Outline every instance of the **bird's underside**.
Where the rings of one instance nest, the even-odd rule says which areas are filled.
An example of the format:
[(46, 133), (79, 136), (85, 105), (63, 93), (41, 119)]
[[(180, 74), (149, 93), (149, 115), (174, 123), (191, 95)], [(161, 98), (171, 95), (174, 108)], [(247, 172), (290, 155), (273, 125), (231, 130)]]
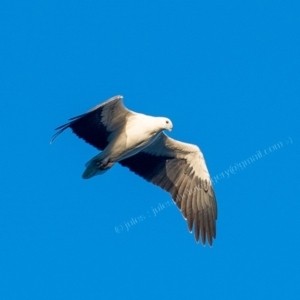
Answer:
[[(70, 127), (76, 135), (102, 152), (89, 161), (83, 177), (88, 178), (103, 173), (108, 170), (117, 162), (126, 167), (138, 175), (169, 192), (188, 223), (189, 232), (193, 231), (197, 242), (201, 239), (203, 245), (207, 240), (210, 245), (216, 236), (217, 205), (214, 192), (203, 156), (198, 147), (194, 145), (180, 142), (170, 138), (163, 133), (165, 129), (172, 130), (172, 122), (166, 118), (151, 117), (135, 113), (124, 107), (121, 96), (116, 96), (97, 106), (85, 114), (72, 118), (70, 122), (57, 128), (58, 130), (51, 140), (51, 144), (56, 137), (66, 129)], [(137, 124), (131, 120), (138, 120)]]

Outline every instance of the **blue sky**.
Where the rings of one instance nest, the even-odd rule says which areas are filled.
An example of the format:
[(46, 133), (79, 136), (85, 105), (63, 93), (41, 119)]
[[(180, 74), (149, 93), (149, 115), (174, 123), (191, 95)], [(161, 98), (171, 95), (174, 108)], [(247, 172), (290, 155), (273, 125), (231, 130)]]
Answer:
[[(299, 160), (300, 36), (299, 1), (30, 1), (3, 1), (0, 5), (1, 44), (0, 51), (1, 142), (0, 259), (0, 299), (299, 299), (299, 254), (300, 250), (299, 219)], [(218, 204), (217, 238), (212, 247), (196, 244), (183, 218), (167, 193), (143, 180), (120, 166), (116, 166), (104, 175), (86, 181), (81, 178), (85, 163), (98, 152), (67, 130), (50, 146), (49, 142), (55, 127), (65, 123), (68, 118), (82, 113), (117, 93), (123, 95), (126, 106), (135, 111), (152, 115), (169, 117), (174, 124), (171, 137), (198, 145), (203, 151), (214, 183)]]

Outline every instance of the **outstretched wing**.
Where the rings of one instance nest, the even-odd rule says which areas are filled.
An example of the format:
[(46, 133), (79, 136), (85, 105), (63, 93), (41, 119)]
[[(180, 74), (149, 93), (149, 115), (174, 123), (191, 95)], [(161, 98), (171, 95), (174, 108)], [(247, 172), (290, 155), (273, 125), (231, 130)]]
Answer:
[(106, 147), (109, 142), (109, 137), (111, 133), (120, 129), (125, 125), (128, 116), (134, 112), (129, 111), (123, 104), (123, 96), (116, 96), (109, 99), (105, 102), (98, 105), (86, 113), (69, 119), (71, 121), (55, 129), (58, 130), (52, 138), (50, 142), (51, 143), (56, 139), (58, 135), (68, 128), (71, 128), (74, 133), (79, 137), (83, 139), (88, 143), (102, 151)]
[(213, 238), (216, 238), (216, 230), (217, 208), (216, 199), (209, 175), (203, 155), (198, 147), (194, 145), (180, 142), (168, 137), (162, 132), (159, 137), (149, 146), (137, 154), (119, 162), (122, 165), (127, 167), (138, 175), (169, 192), (188, 223), (189, 232), (194, 231), (195, 238), (198, 243), (201, 235), (202, 244), (206, 244), (206, 239), (211, 246)]

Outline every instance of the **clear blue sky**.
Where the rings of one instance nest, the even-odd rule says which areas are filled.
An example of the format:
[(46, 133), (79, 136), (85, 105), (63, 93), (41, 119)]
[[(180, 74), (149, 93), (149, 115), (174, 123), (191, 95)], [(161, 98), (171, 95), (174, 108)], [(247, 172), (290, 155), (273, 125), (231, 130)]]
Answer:
[[(0, 5), (1, 46), (0, 51), (1, 192), (0, 207), (0, 299), (277, 299), (300, 299), (299, 257), (300, 249), (299, 119), (300, 113), (300, 1), (23, 1), (2, 1)], [(218, 203), (217, 238), (212, 247), (196, 244), (180, 212), (172, 203), (169, 194), (143, 180), (120, 166), (116, 166), (104, 175), (86, 181), (81, 178), (85, 163), (98, 151), (67, 131), (50, 146), (49, 142), (55, 127), (65, 123), (68, 118), (83, 113), (95, 105), (117, 94), (123, 95), (126, 106), (135, 111), (152, 115), (169, 117), (174, 125), (171, 137), (199, 145), (205, 156), (215, 187)], [(127, 230), (126, 224), (133, 219), (139, 220)], [(155, 217), (152, 210), (163, 207)]]

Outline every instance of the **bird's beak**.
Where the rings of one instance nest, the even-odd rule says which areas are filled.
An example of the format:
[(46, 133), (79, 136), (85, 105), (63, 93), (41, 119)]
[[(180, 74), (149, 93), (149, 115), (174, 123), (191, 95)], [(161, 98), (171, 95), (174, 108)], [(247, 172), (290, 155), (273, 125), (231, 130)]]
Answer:
[(173, 127), (172, 127), (167, 130), (171, 132), (173, 128)]

